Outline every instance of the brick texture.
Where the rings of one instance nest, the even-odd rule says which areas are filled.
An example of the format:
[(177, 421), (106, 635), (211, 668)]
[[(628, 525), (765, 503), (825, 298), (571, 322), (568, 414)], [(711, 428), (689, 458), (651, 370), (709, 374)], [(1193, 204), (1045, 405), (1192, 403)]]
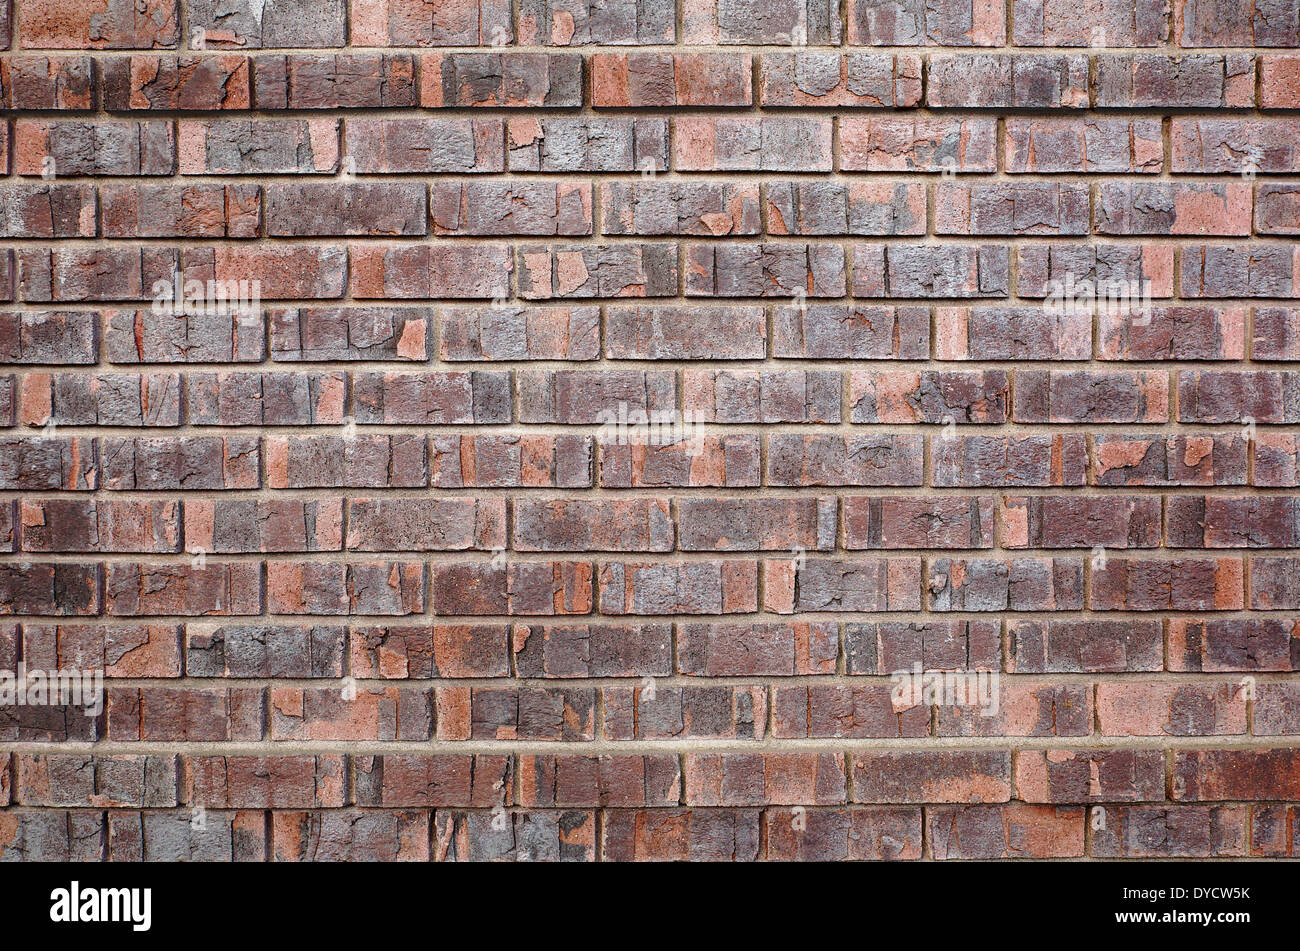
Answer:
[[(1295, 857), (1300, 788), (1300, 26), (1295, 0), (405, 0), (0, 0), (0, 861), (752, 861)], [(102, 695), (31, 694), (30, 671), (102, 674)], [(29, 671), (20, 704), (10, 672)]]

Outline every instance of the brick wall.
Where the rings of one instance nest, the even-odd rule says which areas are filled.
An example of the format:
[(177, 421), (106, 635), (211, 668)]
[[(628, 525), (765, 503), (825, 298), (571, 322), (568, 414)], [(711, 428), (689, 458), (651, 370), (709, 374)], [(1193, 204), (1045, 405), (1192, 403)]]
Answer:
[[(1294, 856), (1300, 781), (1300, 185), (1300, 2), (1268, 0), (388, 0), (0, 0), (0, 424), (0, 669), (104, 671), (106, 697), (97, 717), (70, 703), (0, 706), (0, 859), (711, 859)], [(895, 672), (958, 671), (997, 690), (998, 707), (904, 692)], [(211, 283), (250, 291), (245, 307), (188, 307)]]

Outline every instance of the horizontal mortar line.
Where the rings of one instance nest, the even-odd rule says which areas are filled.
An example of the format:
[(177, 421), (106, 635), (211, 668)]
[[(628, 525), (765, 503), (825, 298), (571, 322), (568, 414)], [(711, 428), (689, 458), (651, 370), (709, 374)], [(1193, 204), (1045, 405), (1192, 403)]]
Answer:
[[(498, 676), (423, 678), (382, 678), (342, 674), (323, 677), (233, 676), (187, 674), (174, 677), (104, 677), (103, 688), (255, 689), (260, 688), (335, 691), (347, 680), (360, 689), (426, 690), (436, 688), (548, 689), (559, 691), (574, 689), (643, 689), (645, 680), (652, 680), (656, 689), (725, 687), (769, 689), (774, 688), (848, 687), (875, 688), (894, 686), (896, 673), (913, 673), (912, 665), (904, 665), (896, 671), (875, 673), (777, 674), (694, 676), (681, 673), (662, 674), (644, 673), (584, 677)], [(997, 674), (1003, 686), (1042, 687), (1065, 686), (1130, 686), (1134, 684), (1198, 684), (1239, 687), (1243, 679), (1250, 678), (1260, 684), (1300, 684), (1300, 671), (1241, 670), (1235, 671), (1180, 671), (1176, 670), (1019, 673), (981, 667), (928, 667), (922, 668), (926, 673)], [(944, 704), (918, 704), (943, 709)], [(38, 670), (35, 660), (28, 665)]]
[(663, 753), (681, 755), (733, 752), (754, 753), (802, 752), (837, 755), (883, 751), (928, 753), (936, 751), (1025, 752), (1059, 749), (1086, 750), (1227, 750), (1300, 749), (1300, 737), (1224, 736), (1184, 737), (933, 737), (930, 743), (921, 738), (806, 739), (714, 740), (539, 741), (535, 740), (323, 741), (181, 741), (164, 743), (144, 741), (4, 742), (3, 749), (11, 752), (46, 754), (69, 753), (105, 755), (320, 755), (440, 754), (445, 753), (543, 755), (582, 755)]

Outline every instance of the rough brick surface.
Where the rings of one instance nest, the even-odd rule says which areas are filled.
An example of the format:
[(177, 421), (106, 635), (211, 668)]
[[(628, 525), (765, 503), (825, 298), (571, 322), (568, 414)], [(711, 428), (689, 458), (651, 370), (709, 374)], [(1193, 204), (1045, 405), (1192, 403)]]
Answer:
[(0, 669), (102, 673), (102, 696), (0, 700), (0, 861), (728, 861), (1295, 858), (1300, 775), (1300, 19), (1288, 0), (0, 0)]

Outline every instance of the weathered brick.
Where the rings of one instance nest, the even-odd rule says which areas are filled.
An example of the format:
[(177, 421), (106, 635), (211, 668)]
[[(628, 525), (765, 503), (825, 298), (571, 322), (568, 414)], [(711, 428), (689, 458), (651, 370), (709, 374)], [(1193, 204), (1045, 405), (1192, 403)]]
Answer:
[(202, 55), (155, 55), (139, 54), (99, 61), (104, 108), (109, 111), (152, 111), (175, 110), (200, 111), (249, 109), (252, 105), (249, 58), (239, 54)]
[(431, 53), (420, 56), (420, 105), (425, 108), (486, 107), (571, 107), (583, 105), (583, 72), (582, 57), (574, 54), (535, 53), (518, 51), (481, 52), (463, 53)]
[(914, 107), (920, 103), (922, 62), (919, 55), (801, 50), (789, 53), (765, 53), (761, 58), (759, 96), (764, 107), (837, 106), (890, 107), (899, 108)]
[(1012, 803), (998, 806), (950, 806), (925, 810), (927, 834), (935, 859), (1021, 859), (1080, 858), (1084, 853), (1085, 817), (1083, 808), (1042, 806)]
[(485, 624), (475, 625), (437, 624), (431, 625), (372, 627), (352, 627), (349, 633), (350, 669), (354, 676), (381, 679), (412, 679), (478, 677), (501, 677), (509, 674), (508, 645), (508, 628), (504, 625)]
[(710, 236), (756, 234), (761, 231), (759, 189), (757, 184), (640, 181), (635, 183), (601, 182), (600, 195), (603, 218), (601, 229), (603, 234), (670, 235), (705, 235)]
[(350, 4), (351, 24), (351, 42), (358, 46), (445, 46), (506, 45), (514, 40), (510, 4), (504, 0), (460, 0), (431, 6), (418, 0), (355, 0)]
[(592, 233), (592, 187), (589, 183), (569, 182), (494, 182), (475, 181), (466, 183), (434, 183), (431, 188), (429, 211), (434, 235), (494, 236), (499, 235), (586, 235)]
[(219, 0), (187, 0), (188, 25), (191, 31), (201, 30), (202, 44), (219, 48), (336, 47), (344, 45), (346, 12), (344, 0), (319, 0), (310, 4), (295, 0), (270, 0), (264, 4), (249, 0), (226, 2)]
[[(675, 11), (672, 4), (663, 0), (622, 0), (616, 3), (602, 3), (597, 0), (521, 0), (519, 7), (519, 42), (523, 45), (567, 46), (574, 45), (646, 45), (672, 43), (675, 39)], [(501, 2), (507, 24), (509, 20), (509, 4)]]
[[(343, 166), (359, 173), (481, 174), (503, 172), (505, 160), (504, 126), (500, 119), (398, 118), (387, 119), (349, 118), (346, 124), (348, 151), (343, 160)], [(338, 161), (336, 141), (329, 139), (322, 147), (322, 172), (332, 172)]]
[(652, 172), (667, 170), (669, 145), (668, 120), (660, 118), (638, 118), (534, 117), (511, 117), (507, 124), (506, 145), (510, 171), (555, 172)]
[(643, 755), (617, 755), (595, 756), (565, 755), (519, 756), (519, 770), (521, 786), (520, 805), (527, 807), (548, 806), (568, 807), (576, 806), (625, 807), (675, 805), (678, 801), (681, 778), (676, 756), (659, 754)]
[(178, 41), (180, 13), (178, 0), (145, 0), (129, 3), (113, 0), (69, 7), (54, 0), (33, 0), (19, 8), (15, 32), (21, 48), (84, 49), (142, 49), (176, 47)]
[(186, 672), (190, 677), (289, 678), (305, 679), (342, 676), (345, 629), (340, 626), (213, 624), (188, 624), (187, 629)]
[[(338, 119), (321, 118), (317, 119), (237, 119), (181, 120), (178, 128), (179, 158), (179, 174), (186, 175), (227, 174), (333, 174), (339, 169), (339, 139), (340, 123)], [(169, 166), (162, 173), (171, 171)]]
[(51, 175), (64, 176), (87, 175), (154, 176), (169, 175), (176, 171), (176, 142), (172, 122), (156, 121), (134, 122), (95, 122), (72, 120), (20, 120), (14, 126), (14, 171), (20, 175)]
[(1085, 109), (1088, 105), (1088, 56), (1073, 54), (977, 54), (973, 55), (941, 53), (929, 57), (926, 104), (937, 107)]
[(1159, 53), (1099, 54), (1096, 59), (1094, 86), (1096, 106), (1104, 108), (1248, 108), (1254, 104), (1255, 64), (1253, 55), (1240, 53), (1174, 55)]
[(340, 308), (308, 307), (270, 310), (271, 359), (282, 362), (319, 361), (424, 361), (428, 359), (434, 320), (433, 308), (421, 307), (400, 308), (377, 306)]
[(952, 3), (937, 5), (915, 0), (904, 0), (886, 5), (868, 0), (847, 0), (848, 45), (881, 46), (999, 46), (1005, 45), (1007, 20), (1002, 4), (983, 0), (958, 0)]
[(433, 706), (430, 690), (393, 687), (358, 687), (348, 695), (337, 687), (271, 687), (269, 701), (269, 738), (273, 740), (389, 741), (426, 741), (432, 736)]
[(437, 688), (437, 739), (442, 740), (521, 740), (527, 742), (581, 742), (593, 740), (596, 694), (593, 688), (505, 687), (442, 686)]
[(1169, 38), (1168, 8), (1159, 0), (1095, 0), (1080, 4), (1069, 4), (1054, 0), (1014, 0), (1012, 9), (1015, 22), (1013, 37), (1016, 46), (1048, 46), (1141, 47), (1163, 45)]
[(593, 600), (593, 572), (590, 562), (528, 562), (513, 560), (500, 567), (489, 562), (435, 563), (430, 568), (430, 591), (431, 607), (436, 615), (463, 616), (488, 615), (576, 615), (590, 613)]
[(854, 753), (851, 758), (853, 785), (852, 802), (892, 804), (917, 803), (990, 803), (1007, 802), (1011, 796), (1011, 758), (1008, 752), (945, 750), (941, 751), (907, 751)]
[(810, 117), (789, 118), (785, 117), (682, 117), (675, 120), (676, 151), (673, 168), (682, 171), (830, 171), (832, 167), (832, 127), (830, 119)]
[(1072, 558), (960, 559), (941, 558), (932, 562), (929, 571), (929, 606), (935, 611), (1027, 611), (1080, 610), (1083, 605), (1083, 577), (1081, 560)]
[[(838, 45), (843, 41), (839, 5), (833, 0), (685, 0), (683, 7), (683, 42), (689, 44), (821, 45)], [(656, 0), (640, 0), (652, 3)]]
[(596, 53), (590, 59), (592, 78), (592, 105), (596, 107), (651, 107), (748, 106), (752, 104), (752, 57), (747, 54), (719, 53), (667, 53), (633, 52), (629, 53)]
[(409, 107), (416, 106), (415, 71), (414, 58), (406, 54), (293, 54), (273, 56), (259, 56), (254, 59), (254, 100), (258, 109), (319, 109)]
[(266, 571), (267, 607), (272, 613), (346, 615), (404, 615), (422, 612), (424, 604), (424, 572), (422, 564), (413, 562), (304, 562), (277, 561), (268, 563)]
[(614, 740), (673, 740), (683, 738), (714, 739), (762, 739), (765, 733), (767, 718), (767, 691), (765, 687), (699, 686), (690, 685), (681, 687), (656, 686), (654, 690), (643, 687), (607, 687), (602, 690), (602, 699), (605, 709), (604, 733), (607, 738)]

